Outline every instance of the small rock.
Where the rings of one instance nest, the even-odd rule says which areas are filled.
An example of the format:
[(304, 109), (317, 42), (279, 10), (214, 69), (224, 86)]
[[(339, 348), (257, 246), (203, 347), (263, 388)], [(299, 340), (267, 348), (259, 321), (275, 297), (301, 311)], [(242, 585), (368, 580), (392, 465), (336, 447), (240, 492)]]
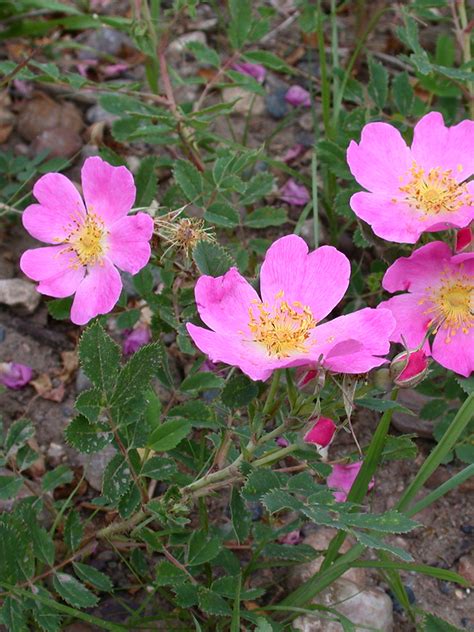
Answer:
[(78, 394), (93, 387), (91, 382), (84, 372), (80, 367), (77, 373), (75, 382), (76, 390)]
[(186, 48), (188, 44), (192, 42), (196, 42), (207, 46), (207, 39), (205, 34), (201, 31), (191, 31), (193, 32), (186, 33), (174, 40), (169, 46), (169, 52), (173, 54), (174, 53), (182, 53)]
[(47, 150), (49, 158), (56, 157), (65, 158), (69, 158), (81, 150), (83, 144), (81, 136), (76, 132), (70, 129), (63, 127), (57, 127), (57, 128), (45, 130), (38, 135), (32, 144), (32, 149), (35, 154), (39, 154)]
[(437, 585), (438, 583), (438, 588), (442, 594), (449, 595), (451, 594), (453, 590), (453, 586), (450, 582), (439, 580), (438, 579)]
[(92, 488), (100, 492), (102, 489), (102, 480), (104, 471), (106, 467), (116, 453), (115, 448), (111, 445), (109, 445), (99, 452), (91, 454), (80, 454), (80, 460), (84, 468), (84, 474), (87, 481)]
[(460, 528), (463, 533), (467, 535), (474, 535), (474, 525), (462, 525)]
[(312, 113), (310, 112), (306, 112), (299, 117), (297, 122), (302, 129), (308, 131), (312, 131), (314, 126), (313, 117)]
[(0, 144), (6, 142), (10, 135), (13, 129), (15, 121), (15, 117), (14, 113), (10, 110), (11, 101), (10, 96), (7, 89), (0, 93)]
[(252, 116), (258, 116), (263, 114), (265, 110), (265, 103), (263, 97), (249, 92), (238, 86), (225, 88), (222, 93), (223, 100), (228, 103), (236, 100), (232, 113), (242, 115), (247, 115), (251, 107)]
[(35, 97), (27, 102), (19, 116), (18, 125), (18, 131), (25, 140), (33, 141), (38, 137), (46, 130), (66, 129), (77, 134), (83, 129), (83, 123), (81, 113), (73, 103), (68, 102), (58, 103), (46, 95), (38, 92)]
[(32, 283), (23, 279), (14, 278), (12, 279), (0, 279), (0, 303), (12, 307), (18, 307), (25, 308), (28, 313), (33, 313), (38, 306), (42, 296), (36, 290), (36, 286)]
[(85, 117), (87, 122), (91, 124), (104, 121), (107, 123), (111, 123), (119, 118), (117, 115), (111, 113), (106, 111), (100, 104), (96, 104), (87, 109)]
[(432, 438), (433, 434), (434, 423), (430, 421), (419, 418), (419, 413), (424, 405), (431, 399), (412, 389), (400, 389), (398, 398), (398, 402), (415, 413), (414, 415), (410, 415), (397, 410), (393, 414), (391, 423), (399, 431), (407, 434), (414, 433), (423, 438)]
[[(393, 632), (393, 618), (392, 603), (389, 596), (383, 592), (374, 588), (365, 590), (350, 580), (339, 578), (328, 588), (320, 593), (313, 603), (333, 608), (353, 622), (357, 632), (368, 629), (372, 629), (381, 632)], [(303, 632), (343, 632), (343, 627), (338, 621), (330, 621), (317, 615), (305, 615), (297, 618), (293, 624), (294, 629)]]
[(279, 120), (285, 117), (289, 112), (289, 106), (285, 98), (288, 88), (287, 86), (282, 87), (280, 86), (266, 96), (265, 99), (266, 110), (274, 120)]
[(65, 454), (64, 448), (62, 445), (52, 442), (49, 446), (47, 450), (47, 454), (48, 460), (51, 465), (55, 467), (61, 463)]
[(467, 555), (463, 556), (459, 559), (458, 570), (459, 574), (472, 584), (474, 585), (474, 554)]
[(104, 27), (93, 31), (89, 31), (86, 35), (79, 38), (83, 40), (83, 44), (88, 47), (78, 51), (78, 58), (86, 60), (97, 59), (97, 52), (113, 56), (118, 56), (124, 46), (132, 47), (131, 39), (125, 33), (108, 27)]

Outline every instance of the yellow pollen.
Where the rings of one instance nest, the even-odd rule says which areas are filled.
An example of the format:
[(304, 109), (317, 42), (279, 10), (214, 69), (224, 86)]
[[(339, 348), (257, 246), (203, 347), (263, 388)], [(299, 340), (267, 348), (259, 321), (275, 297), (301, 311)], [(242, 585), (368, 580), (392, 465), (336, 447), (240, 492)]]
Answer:
[(465, 275), (461, 275), (457, 277), (446, 278), (443, 284), (437, 289), (428, 288), (430, 302), (431, 306), (425, 313), (432, 317), (430, 326), (434, 326), (435, 332), (440, 329), (444, 330), (446, 335), (445, 342), (450, 343), (453, 336), (460, 331), (466, 335), (474, 325), (473, 303), (474, 301), (474, 284), (472, 279)]
[[(412, 207), (426, 216), (435, 215), (446, 212), (453, 212), (466, 205), (472, 205), (472, 198), (469, 194), (465, 183), (459, 183), (452, 175), (452, 169), (443, 171), (440, 167), (433, 168), (427, 171), (414, 163), (409, 172), (410, 179), (407, 185), (400, 186), (400, 191), (406, 194), (405, 201)], [(464, 168), (459, 164), (456, 171), (461, 172)]]
[(267, 303), (256, 302), (249, 309), (249, 328), (253, 336), (253, 340), (264, 345), (269, 355), (279, 358), (285, 358), (296, 352), (306, 351), (306, 344), (312, 330), (317, 324), (309, 306), (304, 306), (299, 302), (289, 303), (283, 299), (283, 290), (275, 295), (275, 303), (271, 309)]
[(88, 213), (84, 222), (78, 225), (69, 235), (66, 241), (70, 245), (70, 249), (75, 252), (81, 265), (93, 265), (101, 260), (106, 250), (104, 239), (107, 233), (106, 229), (100, 219), (92, 213)]

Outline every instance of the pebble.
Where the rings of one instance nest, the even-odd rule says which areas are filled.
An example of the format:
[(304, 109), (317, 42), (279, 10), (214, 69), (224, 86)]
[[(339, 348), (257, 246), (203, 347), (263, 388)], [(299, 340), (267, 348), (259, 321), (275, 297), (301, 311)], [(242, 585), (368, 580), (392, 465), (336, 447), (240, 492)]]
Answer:
[(452, 594), (453, 589), (453, 585), (449, 582), (440, 580), (438, 580), (437, 585), (438, 583), (438, 588), (440, 592), (446, 595), (448, 595)]
[(299, 117), (297, 121), (299, 126), (304, 130), (307, 131), (312, 131), (314, 126), (313, 123), (313, 117), (311, 112), (306, 112)]
[(460, 528), (463, 533), (467, 535), (474, 535), (474, 525), (462, 525)]
[(36, 290), (36, 285), (23, 279), (15, 278), (12, 279), (0, 279), (0, 303), (12, 307), (18, 307), (25, 308), (28, 313), (33, 313), (38, 306), (42, 296)]
[(82, 137), (75, 131), (65, 127), (55, 127), (57, 128), (44, 130), (35, 139), (32, 144), (32, 149), (35, 155), (39, 154), (47, 150), (49, 158), (56, 157), (60, 157), (69, 158), (81, 150), (82, 146)]
[(186, 33), (182, 35), (176, 39), (170, 44), (168, 49), (170, 53), (180, 53), (184, 52), (188, 44), (192, 42), (196, 42), (207, 46), (207, 39), (205, 34), (201, 31), (191, 31), (193, 32)]
[(111, 445), (109, 445), (99, 452), (90, 454), (80, 454), (80, 460), (84, 468), (84, 474), (87, 481), (92, 488), (100, 492), (102, 489), (102, 479), (105, 468), (116, 453), (116, 449)]
[(273, 119), (278, 120), (282, 119), (289, 113), (290, 109), (288, 104), (285, 99), (285, 96), (288, 90), (288, 86), (280, 86), (265, 96), (265, 104), (267, 112)]
[(78, 52), (78, 58), (83, 59), (95, 59), (98, 57), (97, 52), (115, 56), (119, 54), (123, 46), (132, 46), (130, 38), (123, 32), (110, 28), (105, 27), (92, 31), (88, 32), (85, 39), (82, 43), (90, 49), (83, 49)]
[(107, 123), (111, 123), (119, 118), (119, 116), (106, 111), (100, 104), (96, 104), (87, 109), (85, 117), (87, 122), (91, 124), (104, 121)]
[(62, 461), (64, 454), (65, 456), (64, 446), (53, 442), (48, 446), (47, 453), (48, 460), (51, 465), (55, 466), (59, 465)]
[(20, 134), (25, 140), (32, 141), (36, 139), (46, 130), (68, 130), (70, 133), (79, 134), (83, 127), (82, 114), (74, 104), (70, 102), (65, 102), (59, 103), (47, 96), (40, 93), (26, 103), (21, 113), (20, 113), (17, 127)]
[(462, 576), (468, 581), (472, 584), (474, 584), (474, 554), (462, 556), (459, 560), (458, 567), (458, 573)]
[(265, 102), (262, 96), (249, 92), (238, 86), (225, 88), (222, 92), (223, 100), (228, 103), (231, 102), (236, 101), (233, 107), (232, 113), (240, 115), (247, 115), (250, 109), (253, 117), (261, 115), (265, 112)]
[(91, 382), (84, 372), (82, 368), (77, 371), (75, 383), (76, 389), (78, 394), (93, 387)]
[(423, 395), (412, 389), (401, 389), (398, 398), (399, 403), (413, 411), (416, 415), (410, 415), (397, 410), (393, 414), (391, 424), (400, 432), (409, 434), (414, 433), (420, 437), (427, 438), (432, 438), (433, 434), (434, 423), (430, 421), (419, 418), (418, 414), (422, 408), (431, 398)]

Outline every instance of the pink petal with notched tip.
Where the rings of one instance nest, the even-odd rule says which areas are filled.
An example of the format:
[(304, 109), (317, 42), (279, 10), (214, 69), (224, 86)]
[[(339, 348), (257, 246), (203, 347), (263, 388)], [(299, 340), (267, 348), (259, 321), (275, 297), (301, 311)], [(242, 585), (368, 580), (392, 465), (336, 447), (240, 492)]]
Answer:
[(93, 266), (88, 267), (87, 274), (77, 288), (71, 310), (71, 319), (75, 324), (84, 325), (97, 315), (107, 313), (112, 310), (119, 298), (122, 287), (122, 282), (118, 271), (109, 259), (105, 257), (101, 262)]

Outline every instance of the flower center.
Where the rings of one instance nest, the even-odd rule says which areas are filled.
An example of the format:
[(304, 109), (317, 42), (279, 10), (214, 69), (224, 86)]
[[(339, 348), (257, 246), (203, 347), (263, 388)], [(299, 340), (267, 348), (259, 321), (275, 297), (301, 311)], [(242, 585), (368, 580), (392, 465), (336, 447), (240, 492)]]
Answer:
[(434, 325), (436, 331), (441, 328), (446, 331), (446, 337), (445, 342), (449, 343), (454, 335), (460, 331), (464, 334), (468, 333), (470, 328), (474, 327), (474, 317), (473, 310), (474, 288), (472, 279), (464, 275), (454, 279), (449, 279), (439, 288), (435, 290), (430, 290), (430, 300), (433, 306), (428, 309), (426, 313), (432, 315), (432, 319), (429, 326)]
[[(443, 171), (438, 167), (431, 169), (427, 171), (414, 163), (409, 172), (410, 178), (409, 183), (399, 188), (405, 195), (405, 201), (412, 207), (426, 215), (435, 215), (444, 212), (454, 212), (463, 206), (472, 204), (472, 199), (468, 192), (466, 184), (457, 182), (450, 169)], [(462, 166), (458, 165), (458, 170), (462, 172)]]
[(275, 297), (275, 303), (271, 309), (268, 304), (257, 301), (253, 302), (256, 308), (249, 307), (249, 328), (253, 335), (253, 340), (264, 345), (269, 355), (279, 358), (289, 357), (292, 353), (306, 351), (306, 343), (316, 323), (309, 306), (304, 306), (298, 302), (289, 303), (283, 299), (283, 292), (279, 292)]
[(88, 214), (84, 222), (80, 225), (68, 236), (67, 241), (75, 252), (81, 265), (92, 265), (98, 262), (105, 253), (105, 248), (104, 239), (106, 232), (104, 225), (94, 214)]

